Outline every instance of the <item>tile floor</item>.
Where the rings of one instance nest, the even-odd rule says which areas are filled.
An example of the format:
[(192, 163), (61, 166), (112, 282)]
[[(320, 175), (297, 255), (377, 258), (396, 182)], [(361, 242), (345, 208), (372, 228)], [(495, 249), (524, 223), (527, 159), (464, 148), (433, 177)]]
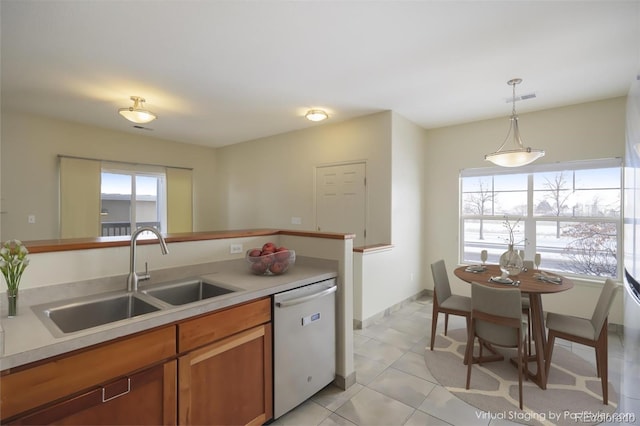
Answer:
[[(479, 419), (477, 414), (478, 410), (452, 395), (433, 378), (425, 364), (423, 356), (425, 348), (429, 342), (432, 312), (432, 300), (429, 295), (407, 304), (403, 308), (376, 322), (365, 329), (354, 331), (354, 359), (357, 383), (345, 391), (331, 385), (320, 391), (309, 400), (275, 421), (271, 425), (313, 426), (350, 425), (366, 426), (373, 425), (389, 426), (402, 425), (472, 425), (499, 426), (517, 424), (508, 421)], [(609, 333), (609, 380), (620, 394), (621, 368), (623, 364), (623, 340), (618, 333)], [(595, 354), (592, 348), (560, 340), (555, 344), (561, 344), (595, 364)], [(622, 396), (618, 412), (636, 412), (636, 422), (640, 425), (640, 401)], [(464, 327), (464, 318), (450, 316), (449, 329)], [(438, 323), (438, 333), (443, 332), (444, 315), (440, 316)]]

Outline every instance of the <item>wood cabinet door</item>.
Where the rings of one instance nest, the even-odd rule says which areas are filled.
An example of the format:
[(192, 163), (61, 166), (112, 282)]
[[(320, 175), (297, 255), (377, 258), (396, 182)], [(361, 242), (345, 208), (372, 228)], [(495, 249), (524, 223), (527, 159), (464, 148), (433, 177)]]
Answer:
[(30, 425), (43, 425), (47, 424), (66, 425), (176, 425), (176, 395), (177, 361), (175, 360), (148, 369), (130, 376), (118, 379), (105, 385), (31, 414), (19, 418), (9, 424)]
[(191, 352), (179, 358), (179, 425), (260, 425), (272, 418), (273, 412), (272, 379), (272, 335), (271, 324), (264, 324), (231, 336)]

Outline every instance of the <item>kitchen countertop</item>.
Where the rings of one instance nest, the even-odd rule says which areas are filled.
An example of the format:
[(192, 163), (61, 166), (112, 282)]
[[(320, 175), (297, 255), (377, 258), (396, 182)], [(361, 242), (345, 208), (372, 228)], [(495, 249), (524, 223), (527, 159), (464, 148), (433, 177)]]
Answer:
[[(198, 277), (223, 285), (234, 287), (240, 289), (235, 292), (197, 302), (165, 309), (136, 317), (56, 337), (52, 334), (29, 306), (20, 306), (17, 318), (2, 320), (1, 328), (4, 332), (4, 353), (0, 360), (0, 370), (5, 370), (118, 338), (238, 304), (316, 282), (337, 277), (337, 266), (335, 261), (298, 256), (295, 265), (282, 275), (260, 276), (250, 274), (244, 259), (214, 262), (203, 267), (194, 266), (177, 268), (177, 277), (165, 272), (161, 275), (172, 278), (165, 281)], [(139, 289), (144, 289), (146, 284), (142, 281)], [(86, 294), (75, 294), (76, 298)], [(154, 285), (162, 282), (151, 281)]]

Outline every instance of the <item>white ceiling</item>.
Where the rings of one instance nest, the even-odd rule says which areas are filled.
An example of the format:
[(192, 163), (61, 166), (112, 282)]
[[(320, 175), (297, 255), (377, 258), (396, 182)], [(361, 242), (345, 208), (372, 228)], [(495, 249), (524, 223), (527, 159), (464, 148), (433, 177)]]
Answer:
[[(516, 76), (525, 80), (517, 88), (518, 96), (535, 92), (537, 98), (517, 103), (518, 113), (625, 95), (640, 69), (640, 1), (287, 1), (68, 1), (1, 0), (1, 73), (2, 107), (108, 128), (203, 145), (220, 146), (323, 124), (311, 123), (302, 117), (308, 108), (324, 108), (330, 115), (329, 123), (390, 109), (427, 129), (510, 114), (511, 87), (505, 83)], [(146, 126), (154, 131), (136, 130), (116, 113), (118, 108), (131, 106), (130, 95), (146, 97), (146, 106), (160, 117)]]

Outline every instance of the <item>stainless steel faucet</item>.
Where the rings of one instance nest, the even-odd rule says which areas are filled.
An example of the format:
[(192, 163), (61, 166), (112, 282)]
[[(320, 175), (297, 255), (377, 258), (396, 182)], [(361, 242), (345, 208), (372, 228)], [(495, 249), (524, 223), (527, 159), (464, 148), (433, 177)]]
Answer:
[(146, 280), (150, 278), (150, 275), (146, 269), (144, 274), (140, 275), (135, 272), (136, 258), (136, 242), (139, 235), (144, 232), (147, 231), (154, 233), (158, 238), (162, 254), (165, 255), (169, 252), (166, 243), (163, 237), (156, 228), (148, 226), (144, 227), (141, 227), (137, 229), (132, 233), (130, 247), (130, 271), (127, 280), (127, 289), (129, 292), (138, 290), (138, 282), (141, 280)]

